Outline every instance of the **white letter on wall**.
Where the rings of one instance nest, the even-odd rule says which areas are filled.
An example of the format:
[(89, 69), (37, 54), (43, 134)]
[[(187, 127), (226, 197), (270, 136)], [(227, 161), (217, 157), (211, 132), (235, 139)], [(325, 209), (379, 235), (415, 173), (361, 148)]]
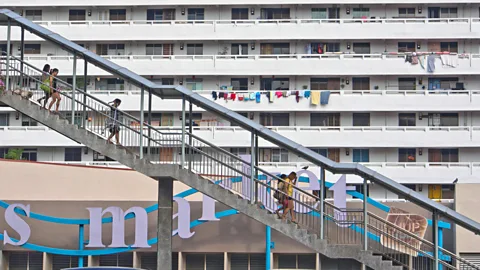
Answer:
[(186, 239), (192, 237), (195, 233), (190, 231), (190, 205), (188, 201), (182, 198), (177, 197), (173, 197), (174, 201), (177, 202), (178, 209), (178, 213), (173, 216), (173, 218), (177, 218), (178, 216), (178, 227), (177, 231), (180, 238)]
[(25, 211), (27, 217), (31, 216), (30, 215), (30, 205), (26, 206), (22, 204), (12, 204), (6, 209), (5, 214), (5, 220), (8, 225), (19, 234), (20, 238), (18, 242), (13, 241), (8, 234), (6, 230), (4, 232), (4, 245), (9, 244), (16, 246), (21, 246), (27, 242), (31, 234), (31, 230), (28, 224), (15, 213), (15, 208), (19, 208)]

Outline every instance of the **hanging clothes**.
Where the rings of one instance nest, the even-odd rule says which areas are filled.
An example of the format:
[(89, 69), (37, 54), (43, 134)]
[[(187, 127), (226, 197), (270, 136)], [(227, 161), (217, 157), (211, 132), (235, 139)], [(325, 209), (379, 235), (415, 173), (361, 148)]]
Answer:
[(427, 59), (427, 72), (432, 73), (435, 71), (435, 55), (431, 54), (430, 54)]
[(419, 62), (422, 69), (425, 69), (425, 58), (426, 56), (424, 55), (419, 57)]
[(250, 100), (249, 95), (247, 92), (244, 97), (244, 101), (249, 101)]
[(212, 91), (212, 98), (215, 100), (217, 100), (218, 96), (217, 97), (217, 92), (216, 91)]
[(278, 91), (276, 92), (275, 93), (275, 94), (277, 97), (278, 98), (282, 97), (282, 92)]
[(411, 64), (414, 65), (418, 64), (419, 60), (417, 55), (415, 54), (417, 53), (413, 53), (412, 55), (412, 59)]
[(269, 91), (268, 94), (270, 104), (271, 103), (275, 102), (274, 101), (274, 92), (273, 91)]
[(231, 93), (231, 98), (234, 102), (236, 98), (236, 93)]
[(238, 94), (238, 101), (243, 101), (244, 99), (244, 94)]
[(320, 91), (311, 91), (311, 104), (314, 105), (318, 105), (320, 102)]
[(219, 98), (222, 99), (226, 96), (223, 96), (226, 94), (224, 92), (220, 92), (219, 94)]
[(322, 105), (327, 105), (329, 101), (330, 93), (330, 91), (326, 90), (328, 91), (323, 91), (321, 92), (320, 103)]
[(253, 92), (251, 93), (250, 94), (249, 99), (251, 100), (255, 100), (256, 96), (254, 92)]
[(260, 103), (261, 101), (261, 93), (260, 92), (256, 92), (255, 95), (255, 97), (256, 103)]
[(305, 98), (309, 98), (311, 95), (311, 91), (309, 90), (305, 90), (304, 95)]
[(295, 91), (295, 95), (296, 101), (298, 104), (300, 100), (301, 95), (300, 97), (300, 91)]

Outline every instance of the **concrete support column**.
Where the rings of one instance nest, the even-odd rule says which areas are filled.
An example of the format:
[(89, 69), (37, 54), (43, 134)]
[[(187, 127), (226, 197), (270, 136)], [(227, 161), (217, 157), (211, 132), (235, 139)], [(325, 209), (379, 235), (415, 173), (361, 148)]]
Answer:
[(173, 179), (168, 177), (157, 178), (158, 184), (158, 206), (157, 229), (158, 244), (157, 245), (157, 270), (172, 270), (172, 226), (173, 204)]
[(183, 253), (182, 252), (178, 252), (178, 270), (184, 270), (185, 268), (185, 261), (183, 255)]
[[(9, 266), (8, 267), (9, 259), (8, 261), (9, 255), (8, 257), (8, 252), (5, 251), (0, 249), (0, 270), (7, 270)], [(4, 243), (0, 244), (3, 245), (3, 244)]]
[(140, 269), (141, 267), (141, 256), (142, 254), (138, 252), (133, 252), (133, 268), (135, 268)]
[(229, 270), (230, 268), (230, 264), (229, 257), (227, 252), (224, 252), (224, 270)]
[(45, 270), (52, 270), (53, 267), (52, 262), (53, 264), (52, 259), (53, 261), (52, 255), (47, 253), (43, 253), (43, 264), (42, 269)]
[(88, 267), (99, 266), (99, 256), (88, 256)]
[(321, 257), (320, 253), (316, 253), (316, 270), (321, 270), (322, 268), (321, 261)]

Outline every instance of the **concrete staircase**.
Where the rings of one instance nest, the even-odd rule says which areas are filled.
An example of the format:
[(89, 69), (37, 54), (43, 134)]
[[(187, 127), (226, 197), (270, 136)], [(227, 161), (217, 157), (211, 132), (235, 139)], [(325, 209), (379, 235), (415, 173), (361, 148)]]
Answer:
[(127, 151), (122, 147), (118, 147), (112, 144), (108, 144), (104, 138), (85, 129), (81, 129), (56, 115), (52, 114), (29, 101), (14, 95), (0, 95), (0, 101), (35, 120), (69, 138), (86, 146), (91, 149), (116, 160), (124, 165), (152, 178), (163, 178), (167, 177), (175, 179), (203, 193), (253, 219), (264, 224), (301, 243), (315, 251), (330, 258), (347, 259), (353, 259), (375, 270), (402, 270), (402, 266), (393, 266), (391, 261), (384, 261), (381, 256), (374, 255), (372, 251), (362, 251), (359, 246), (349, 245), (333, 245), (324, 240), (319, 239), (317, 235), (311, 234), (294, 224), (281, 221), (276, 215), (251, 203), (230, 191), (215, 184), (211, 181), (178, 166), (173, 164), (153, 164), (146, 159), (139, 159), (138, 155)]

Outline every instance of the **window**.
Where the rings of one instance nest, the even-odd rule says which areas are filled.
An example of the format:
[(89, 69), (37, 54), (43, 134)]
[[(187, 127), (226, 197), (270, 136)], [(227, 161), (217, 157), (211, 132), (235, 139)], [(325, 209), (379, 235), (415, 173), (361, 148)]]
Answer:
[(290, 52), (290, 44), (288, 43), (262, 43), (261, 46), (261, 52), (259, 52), (263, 55), (280, 54), (289, 54)]
[(275, 20), (284, 19), (290, 19), (290, 9), (288, 8), (262, 8), (261, 11), (261, 19)]
[(414, 113), (399, 113), (398, 117), (399, 121), (399, 126), (416, 126), (416, 114)]
[(272, 149), (272, 156), (271, 161), (274, 162), (288, 162), (288, 151), (284, 149)]
[(353, 113), (353, 126), (370, 126), (370, 113)]
[(311, 78), (310, 80), (311, 90), (340, 90), (340, 78)]
[(232, 20), (248, 20), (248, 12), (249, 12), (248, 8), (232, 8)]
[[(355, 187), (355, 191), (362, 194), (364, 193), (363, 188), (363, 184), (355, 184), (354, 187)], [(370, 188), (370, 187), (367, 183), (367, 196), (370, 196), (369, 192)]]
[(232, 44), (231, 47), (231, 55), (248, 55), (248, 44), (246, 43), (242, 43), (240, 44)]
[(312, 15), (312, 19), (327, 19), (327, 9), (325, 8), (312, 8), (311, 11)]
[(22, 155), (22, 159), (25, 160), (33, 161), (37, 161), (37, 149), (23, 149)]
[(93, 151), (93, 161), (115, 161), (115, 160), (110, 158), (107, 156), (102, 155), (102, 154), (95, 151)]
[[(173, 113), (151, 113), (151, 125), (154, 126), (173, 126), (173, 122), (174, 116), (173, 118)], [(144, 113), (144, 117), (145, 121), (148, 121), (148, 113)]]
[(0, 113), (0, 126), (9, 126), (9, 114), (7, 113)]
[(40, 54), (41, 52), (41, 45), (39, 44), (25, 44), (24, 53), (27, 54)]
[(323, 156), (328, 158), (333, 161), (338, 162), (340, 162), (340, 149), (338, 148), (312, 148), (311, 150)]
[(58, 270), (70, 268), (74, 268), (78, 266), (78, 257), (76, 256), (72, 256), (58, 255), (52, 254), (52, 270)]
[(96, 53), (100, 55), (125, 55), (125, 45), (123, 44), (97, 44), (96, 49)]
[(203, 44), (187, 44), (187, 55), (203, 55)]
[(0, 148), (0, 158), (4, 158), (5, 156), (8, 152), (8, 148)]
[(277, 149), (261, 148), (260, 151), (260, 158), (261, 162), (288, 162), (288, 151), (284, 149)]
[(340, 43), (331, 42), (329, 43), (325, 43), (321, 42), (323, 43), (311, 43), (311, 53), (314, 54), (322, 54), (326, 52), (340, 52)]
[(233, 90), (248, 90), (248, 78), (232, 78), (231, 81), (231, 85), (233, 88)]
[(120, 79), (112, 78), (108, 78), (110, 79), (101, 79), (101, 80), (96, 82), (96, 89), (103, 90), (124, 90), (124, 81)]
[(340, 113), (310, 113), (310, 126), (340, 126)]
[(416, 88), (416, 78), (398, 78), (398, 85), (399, 90), (415, 90)]
[(429, 114), (428, 117), (429, 123), (428, 121), (429, 126), (459, 126), (459, 120), (458, 113), (432, 113), (434, 114)]
[(289, 78), (261, 78), (261, 81), (260, 90), (289, 90)]
[(355, 90), (370, 90), (370, 78), (368, 77), (355, 77), (353, 78), (352, 79), (352, 89)]
[(353, 43), (353, 52), (357, 54), (370, 54), (370, 43)]
[(458, 18), (458, 9), (456, 8), (441, 8), (440, 11), (440, 18)]
[(64, 160), (67, 161), (74, 162), (78, 162), (82, 161), (82, 148), (65, 148), (65, 153)]
[(125, 21), (126, 19), (126, 9), (110, 9), (109, 12), (109, 19), (112, 21)]
[(353, 149), (353, 162), (369, 162), (369, 149)]
[(203, 79), (199, 78), (201, 79), (186, 79), (186, 86), (188, 89), (193, 91), (198, 90), (203, 90)]
[(133, 255), (132, 251), (127, 253), (122, 253), (107, 255), (103, 255), (99, 256), (99, 266), (105, 266), (116, 267), (120, 266), (125, 267), (133, 267)]
[(265, 254), (246, 254), (244, 253), (238, 254), (232, 253), (234, 254), (231, 254), (230, 266), (230, 270), (244, 270), (248, 269), (253, 270), (261, 270), (266, 269), (265, 256)]
[(188, 270), (224, 270), (224, 254), (223, 253), (219, 254), (185, 254), (185, 269)]
[(69, 21), (86, 21), (86, 11), (83, 9), (71, 9), (73, 10), (69, 10)]
[(32, 21), (42, 21), (42, 10), (26, 10), (25, 14), (25, 18)]
[(148, 9), (147, 12), (147, 20), (152, 21), (158, 21), (171, 20), (175, 20), (175, 9)]
[(414, 148), (400, 148), (402, 149), (398, 149), (398, 162), (416, 162), (416, 149)]
[(398, 52), (415, 52), (416, 50), (416, 46), (415, 42), (398, 42)]
[(14, 252), (16, 251), (9, 253), (8, 260), (9, 269), (13, 270), (16, 269), (40, 270), (42, 270), (43, 266), (43, 253), (39, 252)]
[(146, 55), (173, 55), (173, 44), (146, 44)]
[(20, 125), (25, 126), (37, 126), (37, 122), (31, 118), (23, 114), (22, 115), (22, 124)]
[(362, 8), (353, 8), (352, 13), (353, 18), (366, 18), (370, 17), (369, 12), (369, 8), (365, 8), (361, 7)]
[(232, 152), (232, 154), (237, 156), (242, 155), (246, 155), (250, 153), (250, 150), (247, 148), (230, 148), (228, 149), (231, 154)]
[(124, 80), (120, 79), (107, 79), (107, 90), (124, 90)]
[(278, 269), (316, 269), (316, 256), (313, 254), (276, 254), (276, 255), (278, 259)]
[(189, 8), (188, 11), (188, 20), (204, 20), (205, 14), (204, 9), (202, 8)]
[(455, 162), (459, 162), (459, 153), (458, 149), (429, 149), (428, 151), (429, 157), (428, 155), (429, 162), (436, 163), (443, 162), (441, 163)]
[(399, 17), (404, 18), (411, 18), (415, 17), (415, 8), (400, 8), (398, 9)]
[(161, 85), (174, 85), (174, 78), (162, 78), (161, 81)]
[[(155, 252), (142, 252), (140, 258), (140, 267), (138, 268), (152, 270), (157, 268), (157, 253)], [(172, 270), (176, 270), (179, 269), (178, 264), (178, 252), (172, 252)]]
[(260, 113), (260, 124), (266, 126), (289, 126), (289, 113)]
[(444, 52), (458, 53), (458, 42), (440, 42), (440, 49), (443, 53)]

